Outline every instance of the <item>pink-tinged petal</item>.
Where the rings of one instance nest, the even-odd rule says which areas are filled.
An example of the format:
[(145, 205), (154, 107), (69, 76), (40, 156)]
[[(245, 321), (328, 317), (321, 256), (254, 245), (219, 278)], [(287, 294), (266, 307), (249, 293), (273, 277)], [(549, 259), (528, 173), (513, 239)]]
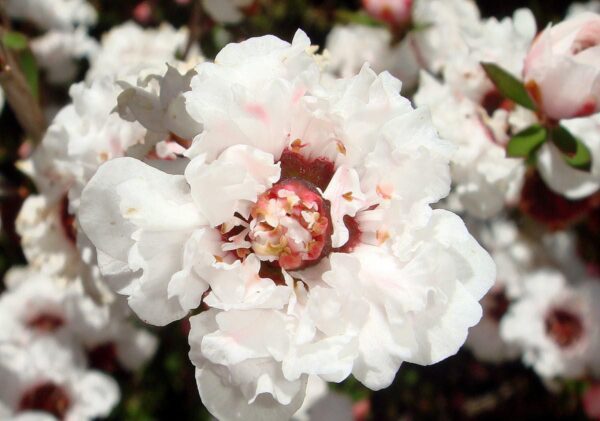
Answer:
[(412, 10), (413, 0), (363, 0), (362, 2), (365, 10), (373, 17), (395, 26), (402, 26), (406, 25), (410, 22), (412, 15)]
[(191, 191), (197, 207), (208, 220), (211, 226), (215, 227), (227, 221), (237, 212), (247, 219), (252, 204), (260, 194), (265, 192), (280, 176), (280, 165), (275, 163), (272, 155), (246, 145), (237, 145), (227, 149), (214, 161), (210, 163), (205, 162), (203, 155), (193, 159), (186, 169), (186, 177), (191, 187)]
[(347, 167), (340, 167), (334, 175), (323, 195), (323, 197), (331, 202), (331, 209), (330, 209), (334, 230), (332, 237), (332, 247), (337, 248), (346, 244), (349, 238), (349, 232), (344, 221), (345, 216), (355, 217), (358, 211), (365, 207), (367, 202), (364, 194), (361, 190), (359, 177), (355, 170)]
[(524, 81), (541, 112), (550, 118), (556, 120), (587, 116), (600, 111), (600, 16), (592, 13), (583, 13), (545, 30), (533, 44), (526, 59), (524, 70)]
[(555, 60), (552, 66), (547, 69), (545, 73), (536, 79), (539, 90), (541, 106), (546, 115), (557, 120), (565, 118), (582, 117), (597, 112), (600, 105), (600, 66), (593, 66), (578, 63), (570, 58), (564, 57)]

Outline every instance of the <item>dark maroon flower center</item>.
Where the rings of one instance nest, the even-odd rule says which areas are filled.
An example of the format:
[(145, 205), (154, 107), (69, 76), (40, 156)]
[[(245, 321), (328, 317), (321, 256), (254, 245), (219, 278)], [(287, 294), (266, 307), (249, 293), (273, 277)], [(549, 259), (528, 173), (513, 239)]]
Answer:
[(47, 382), (36, 386), (27, 391), (23, 394), (19, 403), (19, 411), (37, 411), (49, 413), (60, 420), (64, 419), (67, 412), (70, 406), (70, 398), (64, 389), (57, 385), (51, 382)]
[(60, 219), (62, 227), (66, 237), (72, 244), (76, 244), (77, 233), (75, 225), (75, 217), (69, 211), (69, 202), (68, 197), (69, 196), (65, 195), (61, 203), (60, 210)]
[(583, 325), (580, 317), (566, 310), (560, 309), (554, 309), (547, 314), (545, 321), (545, 326), (547, 334), (562, 348), (568, 347), (576, 343), (583, 336)]
[(580, 200), (570, 200), (562, 196), (555, 193), (548, 188), (541, 177), (537, 172), (530, 172), (527, 176), (521, 194), (520, 209), (524, 213), (553, 230), (559, 230), (564, 229), (575, 223), (583, 219), (594, 209), (600, 205), (600, 195), (593, 195), (587, 198)]
[(481, 100), (481, 105), (486, 111), (489, 116), (492, 116), (497, 109), (502, 109), (509, 110), (513, 107), (513, 103), (500, 94), (500, 92), (496, 89), (492, 89), (485, 94)]
[[(299, 270), (316, 264), (331, 252), (331, 238), (333, 231), (329, 201), (323, 198), (321, 192), (326, 190), (335, 172), (335, 166), (331, 161), (323, 157), (309, 159), (302, 155), (301, 151), (304, 146), (300, 140), (296, 140), (282, 154), (280, 159), (281, 177), (269, 190), (260, 195), (247, 220), (235, 215), (244, 223), (235, 227), (221, 226), (224, 242), (235, 243), (235, 252), (237, 257), (242, 259), (252, 252), (262, 261), (261, 273), (275, 280), (280, 280), (281, 274), (279, 269), (292, 270)], [(347, 216), (343, 219), (350, 234), (349, 239), (345, 245), (332, 251), (350, 252), (360, 241), (361, 231), (355, 218)]]
[(41, 333), (51, 333), (56, 331), (66, 323), (62, 316), (48, 312), (49, 313), (43, 313), (37, 314), (33, 317), (27, 321), (27, 326), (32, 329)]
[(484, 307), (485, 317), (497, 323), (499, 323), (502, 318), (506, 313), (510, 304), (510, 302), (507, 296), (504, 288), (500, 288), (492, 291), (484, 298)]
[(90, 367), (109, 373), (115, 373), (121, 369), (118, 359), (117, 353), (117, 349), (114, 343), (110, 342), (111, 343), (103, 343), (88, 349), (87, 354)]
[(329, 184), (335, 172), (335, 168), (333, 162), (325, 158), (321, 157), (311, 160), (304, 157), (300, 152), (302, 145), (298, 143), (296, 145), (292, 144), (292, 149), (285, 149), (280, 159), (281, 173), (281, 180), (292, 178), (301, 179), (324, 191)]

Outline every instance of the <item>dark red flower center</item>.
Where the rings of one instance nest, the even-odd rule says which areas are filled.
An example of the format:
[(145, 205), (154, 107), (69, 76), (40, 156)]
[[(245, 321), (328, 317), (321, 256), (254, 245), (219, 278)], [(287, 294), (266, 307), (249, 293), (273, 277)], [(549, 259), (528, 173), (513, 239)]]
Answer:
[(69, 202), (68, 197), (69, 196), (65, 195), (61, 203), (60, 212), (60, 219), (62, 227), (66, 237), (72, 244), (76, 244), (77, 233), (75, 225), (75, 216), (69, 212)]
[(536, 172), (530, 172), (527, 176), (521, 194), (520, 208), (523, 213), (528, 215), (537, 221), (545, 225), (551, 230), (559, 230), (564, 229), (577, 222), (585, 218), (592, 210), (600, 205), (600, 195), (593, 195), (587, 198), (579, 200), (570, 200), (560, 195), (555, 193), (547, 187), (540, 175)]
[(545, 321), (545, 326), (547, 334), (562, 348), (568, 347), (576, 343), (583, 336), (583, 325), (580, 317), (568, 311), (561, 309), (554, 309), (547, 314)]
[(87, 350), (87, 354), (90, 367), (109, 373), (115, 373), (121, 369), (118, 359), (116, 346), (113, 342), (99, 344)]
[(59, 315), (51, 313), (40, 313), (31, 318), (27, 322), (27, 326), (32, 329), (41, 333), (51, 333), (57, 330), (65, 324), (63, 317)]
[(242, 259), (252, 252), (263, 262), (261, 272), (274, 280), (283, 281), (279, 269), (292, 270), (299, 270), (316, 264), (331, 252), (350, 252), (360, 241), (361, 234), (359, 225), (355, 218), (347, 216), (343, 219), (349, 232), (349, 239), (342, 247), (332, 250), (331, 241), (333, 230), (329, 201), (323, 198), (321, 192), (326, 190), (335, 172), (335, 166), (329, 159), (322, 157), (310, 159), (300, 154), (304, 146), (300, 140), (295, 140), (282, 154), (280, 159), (281, 177), (270, 189), (259, 196), (247, 220), (236, 214), (243, 223), (234, 227), (220, 226), (224, 242), (235, 244), (231, 248), (235, 249), (236, 257)]
[(481, 101), (481, 105), (486, 111), (489, 116), (491, 116), (499, 109), (511, 110), (515, 106), (512, 102), (504, 97), (497, 89), (492, 89), (486, 93), (483, 97)]
[(60, 420), (64, 419), (67, 412), (70, 406), (70, 398), (64, 389), (57, 385), (51, 382), (47, 382), (36, 386), (27, 391), (23, 394), (19, 403), (19, 411), (37, 411), (49, 413)]
[(504, 288), (499, 288), (488, 293), (484, 299), (483, 305), (485, 314), (485, 317), (499, 323), (502, 318), (506, 313), (510, 304), (510, 302), (507, 296)]
[(317, 189), (306, 180), (289, 178), (282, 180), (260, 196), (252, 209), (248, 237), (253, 252), (262, 260), (270, 261), (285, 270), (297, 270), (315, 264), (330, 251), (332, 228), (329, 202), (323, 198)]

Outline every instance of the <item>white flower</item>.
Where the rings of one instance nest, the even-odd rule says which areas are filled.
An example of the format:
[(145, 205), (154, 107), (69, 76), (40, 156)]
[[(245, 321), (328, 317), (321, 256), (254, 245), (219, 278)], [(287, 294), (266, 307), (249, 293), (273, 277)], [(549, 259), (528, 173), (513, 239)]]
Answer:
[(342, 77), (352, 77), (359, 71), (365, 63), (369, 63), (371, 67), (374, 71), (384, 71), (383, 64), (386, 58), (391, 51), (391, 33), (385, 28), (372, 27), (354, 24), (352, 25), (335, 25), (327, 37), (326, 45), (326, 49), (328, 53), (327, 70)]
[(589, 272), (587, 264), (580, 255), (581, 249), (576, 232), (570, 231), (559, 231), (546, 233), (542, 238), (542, 243), (549, 260), (569, 279), (582, 279), (586, 277)]
[(495, 63), (516, 75), (520, 74), (525, 56), (536, 31), (534, 16), (528, 9), (521, 9), (516, 12), (513, 18), (506, 18), (499, 22), (493, 18), (484, 21), (470, 32), (462, 36), (469, 49), (446, 61), (443, 71), (444, 83), (439, 82), (427, 74), (422, 74), (420, 87), (415, 97), (417, 105), (426, 105), (431, 108), (434, 121), (442, 136), (455, 142), (459, 148), (452, 161), (453, 179), (459, 208), (479, 218), (486, 218), (496, 215), (508, 204), (512, 204), (517, 200), (524, 174), (524, 167), (521, 160), (506, 158), (505, 146), (509, 139), (510, 122), (513, 114), (520, 113), (520, 107), (504, 106), (503, 99), (485, 73), (480, 63), (485, 61)]
[(73, 85), (70, 90), (72, 103), (63, 108), (54, 119), (43, 140), (33, 157), (33, 177), (39, 189), (52, 199), (61, 198), (68, 189), (69, 195), (69, 208), (71, 212), (77, 208), (81, 190), (102, 163), (115, 157), (124, 156), (128, 148), (144, 142), (145, 130), (138, 124), (125, 121), (112, 111), (117, 106), (117, 97), (121, 91), (111, 78), (103, 78), (87, 84), (80, 83)]
[[(12, 343), (22, 346), (26, 345), (37, 337), (47, 335), (66, 335), (69, 339), (73, 331), (86, 331), (81, 326), (89, 326), (103, 324), (108, 320), (108, 311), (88, 305), (92, 302), (82, 292), (79, 286), (75, 283), (61, 285), (61, 280), (53, 278), (31, 270), (26, 270), (24, 274), (19, 275), (26, 278), (17, 283), (10, 283), (15, 286), (0, 297), (0, 311), (2, 315), (3, 328), (0, 337), (0, 343)], [(90, 312), (78, 311), (79, 306), (89, 307)]]
[(418, 81), (418, 75), (420, 67), (425, 64), (420, 63), (414, 49), (414, 45), (408, 37), (396, 44), (392, 45), (392, 34), (387, 28), (369, 27), (361, 25), (348, 25), (344, 26), (335, 26), (327, 37), (325, 59), (326, 57), (326, 70), (341, 77), (350, 77), (358, 73), (365, 63), (369, 63), (372, 69), (377, 72), (388, 71), (403, 82), (403, 88), (409, 91), (415, 87)]
[(100, 52), (92, 58), (90, 68), (86, 76), (86, 80), (91, 81), (103, 77), (109, 76), (117, 80), (124, 79), (130, 77), (136, 77), (141, 71), (162, 72), (166, 63), (176, 63), (176, 53), (183, 51), (189, 34), (185, 27), (177, 30), (168, 24), (164, 23), (156, 29), (145, 29), (130, 21), (114, 27), (108, 32), (102, 35)]
[(523, 69), (524, 61), (532, 41), (536, 34), (537, 30), (534, 16), (529, 9), (518, 9), (511, 18), (507, 17), (499, 21), (495, 18), (486, 19), (474, 30), (464, 34), (464, 39), (468, 47), (468, 51), (455, 55), (447, 61), (443, 74), (445, 82), (451, 86), (454, 90), (463, 94), (474, 101), (482, 105), (489, 111), (494, 111), (500, 104), (503, 99), (485, 73), (480, 63), (484, 62), (493, 63), (498, 65), (519, 79)]
[(591, 0), (585, 3), (574, 3), (570, 5), (567, 14), (567, 18), (573, 17), (582, 13), (589, 12), (600, 13), (600, 0)]
[(202, 0), (202, 6), (211, 18), (218, 22), (229, 24), (239, 23), (243, 18), (243, 8), (249, 8), (257, 0)]
[(81, 355), (68, 348), (52, 337), (39, 338), (24, 348), (5, 345), (0, 345), (0, 418), (5, 419), (45, 421), (85, 421), (108, 416), (119, 400), (120, 394), (117, 383), (111, 378), (99, 372), (86, 369)]
[(66, 106), (58, 113), (32, 158), (25, 166), (41, 193), (40, 197), (28, 198), (18, 218), (18, 229), (23, 237), (25, 253), (33, 266), (50, 274), (58, 274), (70, 277), (81, 276), (86, 286), (98, 299), (111, 300), (101, 281), (96, 264), (95, 248), (87, 247), (88, 241), (77, 228), (75, 217), (82, 189), (101, 164), (107, 160), (124, 155), (132, 146), (144, 143), (145, 131), (139, 124), (125, 121), (112, 111), (116, 105), (120, 90), (111, 79), (100, 79), (88, 85), (84, 83), (73, 85), (69, 90), (73, 103)]
[(490, 362), (500, 362), (513, 359), (519, 356), (519, 348), (511, 344), (507, 344), (500, 335), (500, 323), (507, 311), (511, 303), (522, 295), (524, 288), (524, 279), (534, 268), (539, 262), (540, 251), (521, 234), (515, 224), (505, 219), (493, 220), (489, 225), (476, 220), (469, 225), (476, 237), (491, 255), (497, 267), (497, 278), (495, 284), (487, 295), (482, 299), (483, 316), (479, 324), (470, 329), (466, 345), (475, 355), (479, 360)]
[(448, 194), (450, 144), (438, 138), (425, 111), (413, 108), (399, 93), (401, 83), (385, 72), (378, 76), (365, 65), (359, 75), (325, 86), (319, 85), (320, 72), (305, 34), (298, 31), (291, 45), (270, 35), (226, 46), (211, 63), (200, 64), (185, 96), (188, 114), (204, 127), (186, 153), (191, 159), (183, 175), (170, 175), (131, 158), (114, 159), (101, 166), (83, 192), (79, 216), (81, 226), (101, 254), (100, 269), (122, 279), (117, 291), (128, 296), (129, 305), (143, 320), (160, 326), (179, 319), (203, 303), (211, 308), (192, 319), (191, 358), (197, 368), (197, 381), (203, 402), (215, 416), (225, 419), (289, 418), (301, 405), (308, 375), (317, 375), (328, 381), (340, 381), (352, 373), (367, 386), (377, 390), (390, 384), (403, 360), (428, 365), (455, 353), (466, 339), (467, 331), (482, 316), (479, 301), (495, 278), (493, 262), (469, 234), (461, 220), (449, 212), (431, 209), (430, 205)]
[(455, 142), (458, 148), (452, 159), (452, 175), (455, 186), (455, 193), (459, 200), (460, 206), (470, 214), (479, 218), (488, 218), (497, 214), (507, 205), (516, 201), (522, 184), (525, 169), (520, 159), (506, 158), (505, 145), (508, 140), (508, 130), (507, 111), (499, 109), (491, 117), (482, 106), (461, 93), (454, 90), (452, 86), (440, 82), (423, 71), (419, 90), (415, 96), (416, 105), (430, 107), (435, 126), (443, 137)]
[(596, 193), (600, 188), (600, 113), (593, 116), (562, 121), (561, 124), (586, 145), (591, 153), (591, 168), (589, 172), (576, 169), (568, 165), (565, 161), (562, 154), (552, 142), (546, 142), (537, 154), (537, 166), (540, 174), (548, 186), (554, 191), (572, 200), (582, 199)]
[(479, 11), (475, 3), (469, 0), (415, 0), (413, 8), (413, 22), (424, 27), (417, 31), (409, 34), (409, 41), (414, 55), (421, 68), (437, 73), (443, 69), (447, 61), (458, 55), (464, 55), (470, 49), (464, 38), (470, 34), (475, 34), (479, 32), (480, 25), (480, 16)]
[(53, 29), (62, 30), (71, 30), (80, 25), (87, 26), (91, 26), (96, 23), (97, 15), (96, 11), (92, 5), (86, 0), (6, 0), (6, 11), (12, 18), (30, 20), (42, 29), (47, 30)]
[(32, 40), (31, 44), (31, 48), (36, 58), (37, 64), (46, 71), (48, 81), (55, 84), (62, 84), (70, 82), (77, 76), (78, 64), (78, 60), (92, 57), (97, 51), (99, 47), (98, 43), (86, 33), (86, 29), (82, 27), (78, 27), (73, 31), (58, 31), (52, 30), (43, 35)]
[(393, 43), (391, 31), (384, 28), (374, 28), (357, 25), (335, 26), (328, 37), (326, 46), (329, 53), (328, 70), (347, 78), (358, 72), (364, 63), (368, 62), (375, 71), (388, 71), (403, 82), (403, 86), (406, 91), (414, 89), (418, 83), (420, 70), (424, 69), (437, 73), (441, 71), (447, 62), (457, 55), (465, 55), (470, 50), (465, 38), (480, 33), (480, 23), (479, 12), (472, 2), (465, 0), (415, 0), (412, 10), (412, 20), (423, 27), (409, 31), (401, 41)]
[(597, 305), (600, 295), (600, 286), (597, 280), (584, 280), (573, 286), (568, 284), (563, 274), (552, 269), (542, 269), (524, 280), (525, 291), (521, 299), (511, 306), (501, 325), (501, 334), (504, 339), (524, 349), (523, 360), (527, 365), (531, 365), (540, 376), (550, 379), (554, 377), (575, 378), (590, 373), (597, 375), (600, 371), (600, 361), (598, 355), (600, 341), (598, 321), (600, 317)]
[(51, 276), (64, 276), (70, 278), (74, 278), (84, 273), (85, 269), (76, 245), (76, 230), (74, 217), (69, 214), (67, 198), (51, 202), (43, 195), (32, 195), (25, 200), (16, 220), (16, 229), (21, 238), (21, 245), (28, 261), (32, 267)]
[(155, 338), (144, 330), (137, 329), (125, 319), (124, 313), (115, 307), (99, 306), (86, 296), (76, 281), (65, 284), (58, 279), (27, 269), (19, 269), (15, 275), (9, 272), (8, 277), (11, 281), (6, 285), (10, 288), (0, 298), (0, 318), (2, 325), (0, 336), (0, 345), (27, 346), (40, 337), (51, 336), (61, 339), (63, 343), (70, 345), (85, 352), (90, 365), (95, 368), (111, 371), (121, 368), (129, 370), (136, 370), (154, 354), (157, 344)]

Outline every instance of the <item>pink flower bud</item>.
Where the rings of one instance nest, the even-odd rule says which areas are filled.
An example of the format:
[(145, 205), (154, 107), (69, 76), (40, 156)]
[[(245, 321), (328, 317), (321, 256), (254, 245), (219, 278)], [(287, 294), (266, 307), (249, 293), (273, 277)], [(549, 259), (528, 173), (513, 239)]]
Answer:
[(371, 405), (370, 400), (366, 399), (362, 399), (354, 404), (352, 408), (353, 415), (354, 417), (354, 421), (364, 421), (368, 419), (370, 413)]
[(597, 384), (590, 386), (583, 396), (583, 404), (586, 415), (591, 419), (600, 419), (600, 384)]
[(526, 59), (524, 70), (524, 80), (529, 93), (538, 105), (541, 112), (550, 118), (556, 120), (587, 116), (600, 111), (600, 14), (584, 13), (545, 30), (534, 42)]
[(133, 16), (137, 22), (144, 24), (149, 23), (152, 18), (152, 12), (153, 14), (152, 5), (147, 1), (142, 1), (136, 5), (133, 11)]
[(363, 0), (362, 2), (365, 10), (373, 17), (386, 22), (394, 26), (405, 26), (411, 21), (412, 7), (413, 0)]

